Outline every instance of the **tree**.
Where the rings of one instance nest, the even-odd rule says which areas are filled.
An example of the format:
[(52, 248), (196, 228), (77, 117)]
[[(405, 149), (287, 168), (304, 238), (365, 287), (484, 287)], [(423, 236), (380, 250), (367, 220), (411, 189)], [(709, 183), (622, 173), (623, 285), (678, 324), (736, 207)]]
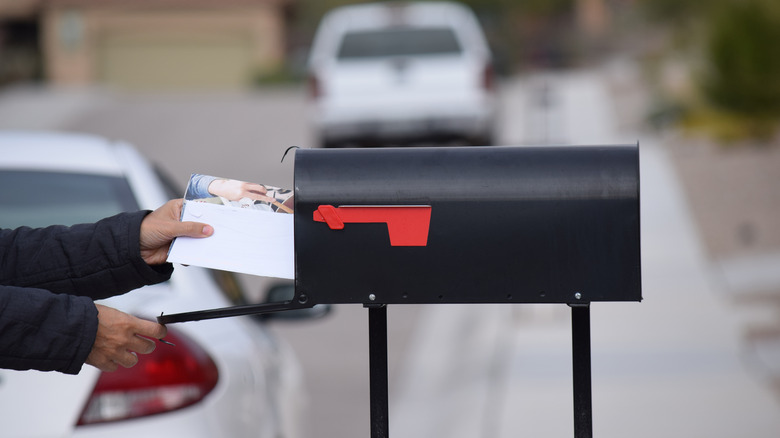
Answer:
[(755, 117), (780, 116), (780, 40), (780, 8), (765, 0), (753, 0), (749, 1), (732, 2), (720, 8), (712, 20), (707, 37), (705, 52), (707, 63), (702, 82), (704, 94), (712, 103), (725, 110)]

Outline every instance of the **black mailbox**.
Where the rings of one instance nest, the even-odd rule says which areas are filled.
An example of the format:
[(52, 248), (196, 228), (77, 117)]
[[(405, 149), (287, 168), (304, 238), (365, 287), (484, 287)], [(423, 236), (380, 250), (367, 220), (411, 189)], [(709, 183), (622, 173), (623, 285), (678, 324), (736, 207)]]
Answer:
[(592, 438), (592, 417), (590, 363), (590, 303), (601, 301), (641, 301), (639, 177), (639, 145), (627, 146), (555, 147), (496, 147), (297, 150), (295, 165), (295, 294), (289, 301), (249, 305), (159, 316), (160, 324), (289, 310), (323, 304), (361, 303), (369, 310), (369, 353), (372, 438), (388, 438), (387, 336), (387, 304), (478, 303), (565, 303), (572, 307), (572, 342), (575, 438)]
[(295, 165), (295, 239), (296, 295), (301, 302), (382, 304), (423, 303), (587, 303), (595, 301), (641, 301), (638, 146), (589, 147), (489, 147), (297, 150)]

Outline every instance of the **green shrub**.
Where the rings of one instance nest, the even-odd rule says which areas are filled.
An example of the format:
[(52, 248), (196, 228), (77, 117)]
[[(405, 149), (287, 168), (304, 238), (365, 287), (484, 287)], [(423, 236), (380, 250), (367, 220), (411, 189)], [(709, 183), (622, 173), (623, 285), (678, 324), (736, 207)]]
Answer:
[(744, 0), (729, 2), (721, 6), (714, 15), (710, 26), (705, 50), (706, 68), (701, 84), (705, 97), (718, 108), (744, 116), (752, 116), (760, 118), (780, 117), (780, 6), (773, 0)]

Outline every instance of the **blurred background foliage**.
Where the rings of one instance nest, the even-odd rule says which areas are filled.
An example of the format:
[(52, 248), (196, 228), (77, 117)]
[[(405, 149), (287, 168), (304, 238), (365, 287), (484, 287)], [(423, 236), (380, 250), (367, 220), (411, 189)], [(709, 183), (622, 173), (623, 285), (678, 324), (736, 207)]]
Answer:
[(683, 127), (695, 133), (703, 132), (723, 142), (729, 143), (746, 139), (765, 143), (775, 138), (780, 124), (780, 3), (775, 0), (712, 0), (705, 2), (694, 0), (641, 0), (642, 11), (646, 21), (668, 31), (669, 38), (663, 54), (665, 59), (676, 59), (682, 64), (688, 84), (660, 90), (665, 94), (659, 97), (667, 104), (655, 109), (655, 116), (678, 122)]

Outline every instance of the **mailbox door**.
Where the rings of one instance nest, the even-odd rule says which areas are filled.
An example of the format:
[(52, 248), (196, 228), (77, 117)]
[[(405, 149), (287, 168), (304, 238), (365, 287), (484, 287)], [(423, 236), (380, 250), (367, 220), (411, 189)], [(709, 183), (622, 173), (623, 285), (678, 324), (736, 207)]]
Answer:
[[(572, 303), (599, 301), (640, 301), (641, 297), (639, 223), (639, 177), (638, 146), (607, 146), (599, 147), (485, 147), (356, 149), (299, 149), (295, 156), (295, 251), (297, 296), (319, 303)], [(419, 216), (429, 214), (426, 239), (422, 242)], [(398, 235), (412, 241), (398, 243)]]

